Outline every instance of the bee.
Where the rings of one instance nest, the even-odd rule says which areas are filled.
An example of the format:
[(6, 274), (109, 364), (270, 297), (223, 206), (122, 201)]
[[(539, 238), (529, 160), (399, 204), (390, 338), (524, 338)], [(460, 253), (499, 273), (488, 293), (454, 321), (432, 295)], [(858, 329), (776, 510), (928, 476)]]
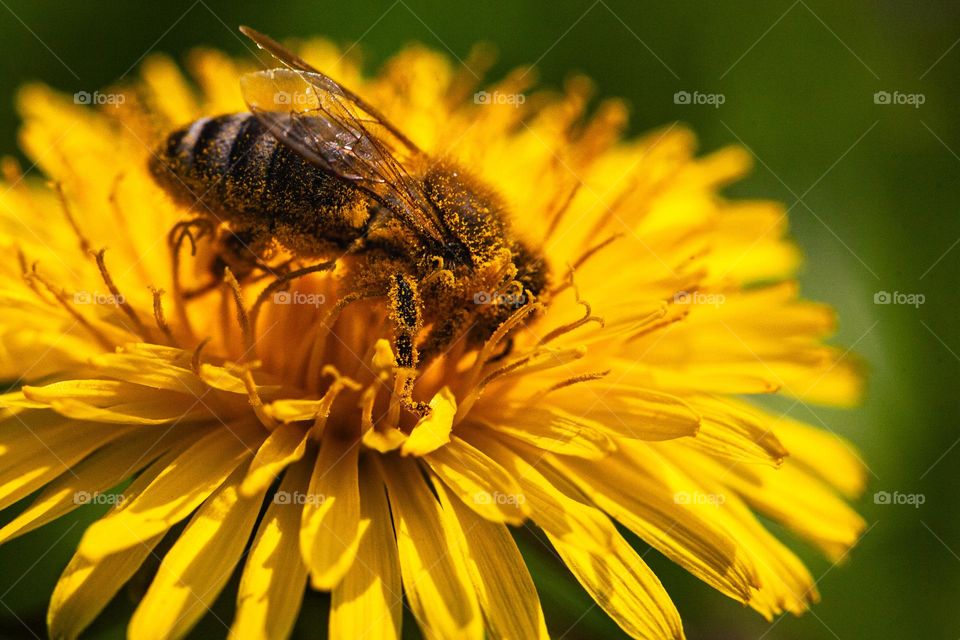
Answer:
[(277, 244), (296, 257), (334, 260), (346, 269), (342, 287), (356, 298), (385, 297), (393, 327), (393, 349), (403, 407), (424, 416), (430, 407), (411, 398), (416, 373), (463, 338), (469, 347), (482, 346), (506, 319), (546, 291), (548, 270), (541, 252), (513, 234), (508, 212), (497, 194), (451, 160), (429, 156), (369, 104), (268, 37), (244, 26), (241, 31), (285, 66), (243, 75), (240, 86), (250, 112), (200, 119), (168, 135), (149, 164), (154, 178), (176, 200), (200, 211), (194, 224), (227, 229), (220, 241), (213, 275), (222, 277), (226, 265), (241, 279), (262, 268)]

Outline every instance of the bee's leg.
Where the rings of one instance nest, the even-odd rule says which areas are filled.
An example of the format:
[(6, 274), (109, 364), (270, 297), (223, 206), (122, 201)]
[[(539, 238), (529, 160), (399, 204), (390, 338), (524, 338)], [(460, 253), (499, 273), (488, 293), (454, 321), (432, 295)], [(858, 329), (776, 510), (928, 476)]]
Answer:
[(390, 315), (395, 327), (395, 338), (394, 343), (400, 401), (403, 407), (417, 415), (424, 416), (429, 414), (431, 408), (426, 403), (414, 401), (412, 397), (413, 386), (417, 376), (417, 367), (419, 363), (419, 356), (415, 341), (421, 326), (420, 299), (415, 281), (405, 274), (399, 273), (392, 276), (388, 296), (390, 307)]
[(221, 278), (224, 272), (224, 267), (229, 267), (239, 281), (244, 281), (257, 270), (262, 270), (273, 273), (264, 260), (269, 251), (270, 240), (252, 227), (244, 228), (224, 230), (218, 239), (219, 251), (218, 259), (211, 269), (215, 276)]
[(205, 294), (215, 290), (220, 286), (221, 281), (213, 279), (209, 282), (195, 288), (183, 290), (182, 294), (183, 300), (190, 300), (205, 295)]
[(179, 248), (182, 244), (184, 240), (189, 240), (191, 247), (191, 255), (196, 255), (196, 241), (206, 236), (211, 236), (215, 234), (216, 226), (212, 221), (204, 217), (196, 217), (192, 219), (178, 222), (169, 230), (167, 238), (168, 244), (171, 248)]
[(189, 241), (191, 257), (197, 254), (197, 241), (206, 236), (214, 236), (216, 232), (216, 225), (206, 218), (198, 217), (176, 223), (170, 230), (167, 237), (168, 245), (171, 251), (173, 268), (172, 278), (175, 294), (178, 299), (187, 300), (196, 297), (216, 288), (220, 283), (216, 280), (194, 289), (188, 290), (183, 289), (180, 276), (180, 258), (184, 243)]

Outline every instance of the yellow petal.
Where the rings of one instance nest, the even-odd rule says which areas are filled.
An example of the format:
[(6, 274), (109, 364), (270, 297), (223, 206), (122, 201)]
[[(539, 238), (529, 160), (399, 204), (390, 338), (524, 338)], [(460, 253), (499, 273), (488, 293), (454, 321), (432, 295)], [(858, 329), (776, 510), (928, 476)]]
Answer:
[(506, 469), (520, 484), (521, 494), (531, 510), (531, 517), (540, 528), (571, 544), (600, 545), (593, 550), (601, 552), (610, 540), (611, 532), (606, 519), (599, 512), (573, 497), (554, 484), (553, 479), (546, 477), (538, 464), (533, 464), (514, 450), (505, 446), (499, 439), (479, 432), (470, 432), (469, 440)]
[(430, 403), (431, 411), (430, 415), (419, 420), (408, 437), (401, 446), (401, 454), (405, 456), (413, 455), (421, 456), (436, 450), (449, 442), (457, 407), (456, 398), (448, 387), (443, 387), (433, 398)]
[[(138, 430), (111, 443), (89, 456), (45, 487), (30, 506), (20, 513), (0, 530), (0, 544), (24, 534), (57, 518), (84, 504), (95, 501), (97, 496), (115, 498), (103, 494), (159, 457), (170, 449), (181, 450), (188, 438), (192, 440), (198, 436), (195, 427), (177, 430), (166, 437), (159, 437), (150, 430)], [(120, 501), (123, 497), (117, 496), (116, 501)]]
[(32, 410), (25, 413), (14, 414), (0, 421), (0, 509), (5, 508), (26, 496), (68, 470), (72, 466), (94, 451), (131, 431), (130, 427), (71, 421), (52, 412), (43, 410)]
[(497, 638), (549, 638), (536, 588), (517, 546), (505, 525), (489, 521), (475, 514), (455, 498), (450, 498), (440, 483), (434, 483), (441, 502), (444, 526), (451, 536), (457, 541), (492, 635)]
[[(270, 503), (259, 526), (244, 567), (237, 596), (237, 613), (230, 630), (230, 640), (284, 638), (288, 636), (297, 618), (306, 584), (307, 570), (301, 559), (298, 542), (302, 506), (294, 502), (279, 501), (274, 499)], [(306, 461), (301, 461), (287, 469), (277, 491), (292, 495), (306, 493), (312, 466)]]
[(491, 423), (490, 427), (537, 448), (562, 454), (592, 459), (602, 459), (616, 448), (613, 442), (604, 432), (603, 426), (555, 407), (525, 407)]
[(488, 520), (520, 525), (530, 513), (530, 509), (519, 485), (506, 469), (478, 449), (454, 435), (450, 443), (428, 455), (426, 459), (434, 473), (447, 484), (463, 503)]
[(727, 465), (701, 457), (697, 458), (698, 472), (722, 482), (740, 495), (755, 509), (780, 522), (821, 549), (833, 560), (839, 560), (859, 538), (866, 525), (862, 517), (826, 485), (799, 466), (789, 464), (789, 460), (777, 470), (743, 464)]
[(258, 423), (245, 422), (218, 429), (200, 439), (175, 460), (135, 499), (122, 503), (121, 508), (91, 525), (85, 533), (79, 547), (81, 553), (93, 561), (130, 547), (163, 532), (186, 517), (226, 480), (229, 475), (253, 453), (251, 447), (259, 444), (265, 433)]
[(623, 437), (647, 440), (665, 440), (696, 435), (700, 424), (700, 415), (687, 403), (678, 397), (636, 386), (616, 385), (591, 387), (594, 393), (584, 394), (573, 386), (568, 392), (555, 394), (559, 404), (575, 414), (580, 414), (601, 425), (609, 432)]
[(306, 450), (309, 431), (301, 425), (291, 424), (282, 424), (271, 432), (258, 450), (241, 485), (240, 491), (242, 495), (249, 496), (260, 492), (268, 487), (284, 468), (302, 458)]
[(140, 639), (158, 639), (181, 638), (207, 612), (230, 577), (248, 541), (261, 507), (263, 494), (247, 498), (240, 497), (238, 488), (245, 470), (239, 467), (231, 476), (200, 508), (164, 558), (148, 590), (133, 615), (128, 628), (128, 636)]
[[(122, 345), (121, 351), (132, 354), (144, 356), (150, 358), (158, 358), (180, 366), (190, 365), (193, 357), (193, 353), (179, 348), (147, 342), (129, 342)], [(90, 382), (104, 382), (102, 381), (89, 381)], [(75, 381), (83, 383), (88, 381)]]
[(165, 56), (159, 55), (151, 55), (145, 60), (141, 73), (147, 86), (152, 90), (152, 96), (157, 107), (168, 120), (174, 123), (185, 123), (197, 117), (198, 113), (196, 102), (192, 91), (174, 62)]
[(36, 401), (28, 399), (21, 390), (0, 394), (0, 408), (13, 413), (17, 413), (25, 409), (41, 409), (46, 408), (46, 403)]
[[(94, 620), (151, 554), (164, 535), (159, 534), (145, 540), (141, 543), (97, 561), (91, 561), (78, 551), (72, 558), (56, 585), (50, 601), (47, 619), (50, 638), (75, 638)], [(135, 499), (164, 470), (177, 455), (175, 450), (160, 458), (134, 480), (123, 494), (124, 502)]]
[(163, 389), (189, 394), (195, 397), (202, 397), (206, 389), (204, 383), (189, 369), (175, 365), (160, 357), (148, 357), (140, 354), (108, 353), (95, 356), (89, 360), (100, 374), (115, 379), (158, 389)]
[[(700, 455), (691, 456), (689, 451), (660, 447), (657, 452), (663, 457), (658, 461), (648, 460), (648, 466), (668, 465), (671, 491), (678, 497), (683, 496), (687, 508), (707, 513), (712, 524), (725, 532), (728, 537), (737, 541), (739, 552), (757, 574), (757, 588), (750, 596), (749, 605), (769, 620), (786, 610), (796, 614), (802, 613), (818, 596), (813, 579), (798, 558), (772, 535), (757, 519), (737, 494), (711, 474), (705, 473), (699, 461)], [(729, 469), (730, 465), (718, 460), (717, 465)]]
[[(550, 459), (604, 511), (669, 558), (718, 590), (739, 601), (746, 603), (757, 581), (752, 569), (738, 553), (738, 543), (716, 527), (709, 516), (685, 507), (685, 500), (677, 498), (669, 483), (669, 469), (646, 458), (639, 463), (620, 455), (607, 459), (599, 466), (573, 459)], [(646, 444), (623, 445), (624, 451), (643, 450)]]
[(194, 54), (191, 58), (190, 62), (205, 97), (207, 109), (214, 113), (232, 113), (246, 109), (238, 90), (236, 80), (239, 74), (234, 61), (222, 52), (210, 50), (203, 50)]
[(483, 638), (483, 626), (475, 593), (462, 557), (444, 533), (440, 506), (421, 474), (419, 465), (414, 461), (398, 459), (383, 459), (382, 466), (394, 519), (403, 585), (411, 609), (427, 640), (444, 640), (450, 638)]
[(55, 400), (49, 404), (52, 409), (69, 418), (116, 424), (154, 425), (196, 421), (202, 419), (209, 420), (210, 414), (197, 401), (191, 402), (187, 395), (181, 395), (177, 402), (161, 397), (142, 401), (119, 404), (104, 408), (76, 400)]
[(354, 561), (359, 545), (371, 522), (361, 519), (358, 477), (358, 456), (360, 442), (350, 437), (346, 437), (335, 428), (327, 428), (323, 434), (323, 438), (310, 481), (303, 509), (300, 543), (301, 553), (310, 572), (312, 586), (317, 589), (330, 590), (338, 583)]
[(691, 404), (701, 413), (701, 429), (695, 438), (684, 441), (685, 445), (706, 451), (712, 455), (738, 461), (775, 466), (780, 465), (789, 452), (776, 437), (772, 423), (765, 420), (763, 416), (745, 403), (735, 403), (720, 398), (698, 397), (691, 399)]
[[(740, 394), (745, 395), (774, 393), (780, 389), (781, 385), (769, 371), (762, 368), (748, 372), (734, 370), (729, 366), (721, 365), (710, 368), (706, 367), (690, 367), (686, 369), (675, 367), (649, 368), (645, 372), (648, 376), (646, 383), (651, 386), (684, 391), (694, 390), (701, 393), (722, 394)], [(620, 368), (627, 369), (636, 365), (633, 359), (619, 359), (615, 362)], [(612, 375), (617, 375), (621, 369), (617, 368)]]
[(314, 420), (317, 416), (324, 408), (326, 403), (321, 399), (285, 399), (275, 401), (265, 406), (266, 413), (280, 422), (290, 422)]
[(678, 612), (656, 576), (623, 538), (617, 533), (614, 538), (614, 544), (609, 552), (600, 554), (591, 552), (575, 545), (570, 545), (547, 534), (552, 543), (564, 562), (591, 596), (625, 632), (633, 638), (656, 640), (685, 638)]
[(22, 389), (24, 396), (37, 402), (48, 403), (58, 400), (69, 399), (83, 400), (99, 406), (105, 406), (116, 403), (124, 399), (131, 401), (148, 399), (159, 392), (154, 389), (150, 389), (142, 386), (114, 380), (82, 379), (57, 382), (42, 386), (25, 385)]
[[(2, 353), (0, 359), (0, 379), (10, 381), (22, 378), (26, 382), (43, 380), (52, 375), (58, 375), (83, 365), (86, 358), (101, 351), (102, 347), (85, 336), (71, 335), (65, 332), (66, 326), (47, 331), (35, 325), (39, 314), (35, 312), (24, 319), (23, 324), (17, 324), (0, 327), (0, 343), (2, 343)], [(49, 307), (45, 307), (40, 313), (45, 314), (50, 312)], [(25, 373), (24, 363), (30, 363), (29, 368)], [(37, 347), (42, 345), (42, 350), (38, 351)]]
[(778, 417), (770, 416), (772, 420), (772, 428), (789, 452), (791, 462), (802, 465), (821, 477), (849, 497), (853, 497), (862, 493), (866, 483), (866, 467), (853, 445), (838, 435), (782, 416)]
[[(205, 363), (200, 366), (200, 379), (211, 388), (234, 394), (247, 396), (248, 390), (245, 381), (239, 376), (225, 368)], [(262, 397), (271, 395), (281, 388), (275, 385), (256, 384), (257, 393)]]
[[(819, 597), (814, 579), (797, 556), (771, 534), (757, 519), (745, 504), (734, 494), (726, 491), (724, 504), (719, 508), (725, 512), (725, 527), (740, 543), (744, 553), (751, 558), (758, 574), (760, 589), (752, 595), (749, 605), (769, 619), (785, 611), (798, 615), (806, 611), (809, 605), (818, 601)], [(706, 485), (707, 491), (715, 493), (722, 491), (720, 485)]]
[(355, 561), (332, 593), (329, 627), (329, 638), (363, 638), (369, 640), (390, 640), (400, 637), (403, 605), (400, 569), (395, 535), (382, 478), (370, 465), (360, 462), (361, 517), (371, 522), (370, 529), (361, 542)]
[(397, 449), (401, 447), (408, 437), (405, 433), (394, 427), (387, 427), (382, 431), (377, 428), (368, 429), (361, 439), (364, 446), (381, 453), (386, 453)]

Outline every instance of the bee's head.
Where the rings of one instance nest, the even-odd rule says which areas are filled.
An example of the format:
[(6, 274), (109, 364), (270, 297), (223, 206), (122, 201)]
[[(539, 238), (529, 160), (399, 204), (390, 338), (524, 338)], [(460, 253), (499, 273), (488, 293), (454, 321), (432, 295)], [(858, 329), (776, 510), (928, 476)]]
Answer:
[(446, 161), (438, 161), (430, 167), (423, 179), (424, 193), (438, 214), (446, 241), (441, 249), (448, 260), (453, 263), (473, 267), (490, 259), (496, 251), (504, 247), (507, 228), (501, 203), (495, 194), (457, 166)]

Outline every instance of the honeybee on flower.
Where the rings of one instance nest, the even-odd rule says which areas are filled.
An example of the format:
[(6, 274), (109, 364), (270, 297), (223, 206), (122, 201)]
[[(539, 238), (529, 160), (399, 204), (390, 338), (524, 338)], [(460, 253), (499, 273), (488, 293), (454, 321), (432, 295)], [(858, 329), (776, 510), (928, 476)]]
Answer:
[[(588, 112), (589, 82), (577, 77), (559, 94), (535, 90), (525, 72), (481, 88), (439, 54), (416, 46), (402, 51), (372, 78), (323, 40), (278, 55), (288, 68), (243, 76), (248, 65), (208, 51), (193, 58), (194, 92), (170, 60), (152, 57), (125, 99), (97, 111), (36, 85), (22, 90), (23, 144), (55, 186), (25, 182), (12, 162), (5, 163), (0, 212), (0, 247), (9, 255), (0, 272), (0, 372), (19, 386), (0, 398), (0, 507), (40, 492), (0, 533), (0, 542), (22, 535), (78, 507), (74, 495), (100, 496), (127, 481), (109, 512), (88, 528), (52, 595), (48, 621), (51, 637), (77, 637), (151, 556), (165, 551), (127, 630), (131, 638), (171, 638), (186, 635), (240, 569), (231, 638), (289, 636), (306, 588), (331, 592), (329, 637), (400, 637), (405, 604), (427, 638), (547, 637), (550, 625), (510, 528), (533, 522), (590, 596), (631, 638), (683, 638), (680, 616), (659, 580), (619, 532), (614, 520), (713, 588), (770, 618), (784, 611), (800, 614), (819, 598), (810, 572), (754, 515), (778, 521), (833, 559), (842, 558), (864, 527), (845, 499), (863, 490), (864, 470), (850, 447), (830, 433), (760, 409), (747, 398), (772, 392), (836, 406), (856, 403), (862, 383), (857, 365), (823, 340), (835, 327), (831, 309), (799, 298), (794, 277), (800, 254), (784, 234), (784, 210), (777, 203), (727, 200), (718, 191), (749, 168), (748, 154), (735, 147), (696, 158), (691, 133), (672, 125), (638, 139), (622, 139), (626, 108), (613, 99)], [(352, 188), (364, 196), (338, 201), (341, 226), (305, 234), (303, 224), (332, 219), (266, 194), (258, 211), (241, 211), (237, 193), (203, 172), (223, 159), (223, 148), (202, 146), (225, 126), (241, 127), (289, 163), (299, 143), (330, 199)], [(369, 152), (391, 171), (389, 189), (365, 166), (346, 166)], [(495, 243), (489, 226), (469, 225), (461, 212), (496, 210)], [(77, 305), (73, 293), (107, 291), (110, 298)], [(368, 248), (394, 268), (371, 275)], [(523, 101), (473, 100), (479, 93), (525, 97)], [(276, 82), (292, 99), (266, 101)], [(411, 243), (415, 223), (433, 240)], [(291, 219), (259, 215), (272, 205)], [(431, 179), (429, 158), (444, 170)]]

